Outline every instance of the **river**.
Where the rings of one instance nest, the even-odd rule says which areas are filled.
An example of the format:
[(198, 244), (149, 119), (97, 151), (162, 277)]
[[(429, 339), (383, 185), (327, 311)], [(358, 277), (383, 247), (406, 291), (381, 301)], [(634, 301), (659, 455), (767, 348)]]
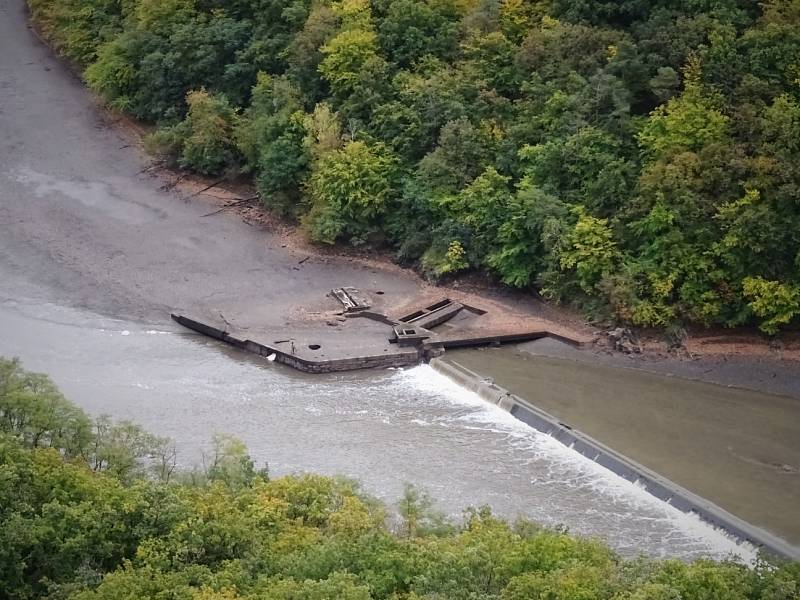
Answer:
[(657, 500), (634, 485), (614, 475), (548, 437), (529, 428), (425, 366), (410, 369), (317, 376), (303, 374), (226, 347), (208, 339), (170, 327), (155, 328), (29, 299), (11, 298), (0, 285), (0, 355), (21, 357), (27, 367), (49, 373), (66, 394), (88, 412), (135, 420), (152, 432), (175, 439), (184, 467), (199, 460), (213, 433), (229, 433), (245, 441), (258, 465), (268, 462), (273, 475), (308, 471), (351, 476), (361, 481), (367, 491), (392, 504), (401, 492), (403, 482), (413, 482), (429, 492), (443, 511), (456, 518), (464, 507), (488, 504), (498, 513), (509, 518), (523, 516), (551, 526), (564, 525), (576, 534), (600, 537), (626, 555), (694, 557), (704, 555), (721, 557), (733, 552), (750, 558), (750, 549), (736, 545), (729, 537)]
[(232, 306), (255, 313), (266, 324), (282, 324), (291, 312), (316, 301), (337, 284), (384, 290), (387, 295), (413, 297), (421, 284), (414, 276), (338, 259), (299, 261), (277, 238), (227, 214), (204, 219), (208, 206), (159, 189), (160, 182), (142, 174), (147, 164), (126, 136), (108, 125), (81, 84), (27, 29), (23, 0), (0, 0), (0, 355), (20, 357), (27, 368), (49, 373), (67, 396), (90, 413), (136, 420), (154, 433), (175, 439), (184, 466), (196, 462), (214, 432), (230, 433), (245, 441), (258, 464), (268, 461), (273, 474), (307, 471), (355, 476), (369, 492), (392, 503), (407, 480), (426, 488), (445, 512), (457, 516), (465, 506), (487, 504), (509, 519), (521, 515), (549, 525), (562, 524), (579, 535), (598, 536), (623, 553), (688, 558), (703, 555), (721, 557), (733, 552), (751, 559), (751, 551), (692, 517), (683, 514), (451, 383), (429, 368), (322, 376), (303, 375), (231, 350), (178, 328), (167, 318), (170, 310)]

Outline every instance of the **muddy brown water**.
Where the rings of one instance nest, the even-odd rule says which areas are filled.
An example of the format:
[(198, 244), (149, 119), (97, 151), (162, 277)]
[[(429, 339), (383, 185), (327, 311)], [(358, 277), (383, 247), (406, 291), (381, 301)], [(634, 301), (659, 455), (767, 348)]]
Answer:
[[(513, 347), (468, 350), (448, 353), (448, 359), (487, 376), (563, 421), (711, 501), (739, 517), (793, 543), (800, 544), (800, 399), (693, 381), (638, 370), (614, 368), (591, 361), (593, 356), (558, 347), (560, 343), (550, 340)], [(547, 352), (569, 354), (572, 358), (546, 356)]]

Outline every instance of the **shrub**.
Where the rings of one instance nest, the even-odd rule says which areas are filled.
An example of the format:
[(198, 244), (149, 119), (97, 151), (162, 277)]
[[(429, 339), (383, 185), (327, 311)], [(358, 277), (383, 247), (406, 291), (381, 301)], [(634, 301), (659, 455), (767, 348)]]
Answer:
[(436, 280), (447, 274), (452, 274), (466, 269), (470, 266), (466, 256), (466, 252), (462, 244), (459, 240), (453, 240), (445, 245), (441, 244), (435, 244), (428, 249), (422, 257), (421, 264), (424, 273), (433, 279)]
[(383, 144), (368, 144), (362, 141), (350, 141), (341, 149), (325, 154), (315, 166), (308, 185), (308, 193), (311, 209), (305, 220), (313, 240), (331, 244), (346, 236), (353, 244), (365, 241), (369, 235), (377, 231), (380, 220), (389, 210), (395, 194), (397, 171), (397, 159)]
[(173, 126), (161, 129), (147, 139), (147, 147), (153, 152), (170, 162), (206, 175), (217, 175), (236, 168), (241, 164), (241, 156), (235, 144), (233, 133), (237, 118), (236, 114), (224, 96), (210, 94), (204, 90), (190, 92), (187, 96), (188, 114), (183, 121)]
[(781, 326), (790, 323), (796, 316), (800, 315), (800, 286), (787, 283), (766, 280), (760, 277), (751, 277), (743, 280), (743, 294), (749, 301), (749, 306), (755, 315), (761, 318), (760, 329), (771, 335), (776, 334)]

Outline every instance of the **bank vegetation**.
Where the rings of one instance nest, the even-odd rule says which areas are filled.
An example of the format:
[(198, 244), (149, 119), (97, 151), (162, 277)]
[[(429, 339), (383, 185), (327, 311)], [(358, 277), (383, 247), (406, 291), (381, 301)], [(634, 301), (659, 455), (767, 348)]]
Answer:
[(432, 279), (476, 269), (489, 271), (507, 285), (536, 289), (549, 298), (575, 305), (593, 315), (641, 326), (672, 327), (687, 323), (715, 326), (757, 325), (771, 335), (800, 321), (800, 20), (798, 0), (170, 0), (28, 0), (36, 23), (56, 48), (84, 69), (86, 82), (112, 106), (161, 127), (149, 140), (151, 150), (175, 165), (211, 176), (250, 174), (267, 208), (299, 221), (314, 241), (391, 248), (400, 263), (416, 265)]
[(400, 518), (349, 480), (307, 474), (271, 478), (266, 469), (257, 469), (240, 442), (225, 436), (215, 439), (200, 468), (189, 471), (176, 468), (176, 453), (170, 441), (152, 436), (133, 423), (91, 418), (64, 397), (46, 376), (25, 371), (18, 361), (0, 358), (0, 597), (12, 599), (95, 600), (355, 600), (381, 599), (524, 600), (797, 600), (800, 596), (800, 563), (757, 564), (753, 569), (733, 561), (624, 560), (598, 540), (584, 539), (524, 521), (509, 523), (495, 517), (487, 507), (466, 510), (462, 524), (450, 522), (434, 511), (426, 495), (410, 485), (396, 507)]

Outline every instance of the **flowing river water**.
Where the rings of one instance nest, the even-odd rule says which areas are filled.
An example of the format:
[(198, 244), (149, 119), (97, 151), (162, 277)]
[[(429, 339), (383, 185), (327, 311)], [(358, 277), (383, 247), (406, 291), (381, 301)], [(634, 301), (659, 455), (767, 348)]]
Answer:
[(27, 367), (49, 373), (68, 396), (89, 412), (136, 420), (154, 433), (175, 439), (184, 466), (198, 461), (214, 432), (233, 434), (245, 441), (258, 464), (268, 461), (272, 474), (310, 471), (351, 476), (361, 481), (367, 491), (390, 503), (396, 500), (406, 480), (424, 487), (442, 510), (455, 517), (468, 505), (490, 504), (497, 513), (510, 518), (523, 516), (551, 526), (564, 525), (576, 534), (600, 537), (624, 554), (683, 557), (740, 555), (749, 560), (752, 549), (736, 545), (728, 536), (678, 511), (484, 401), (425, 366), (410, 369), (318, 376), (302, 374), (236, 351), (199, 336), (170, 328), (157, 329), (43, 302), (9, 297), (0, 285), (0, 355), (20, 355)]

